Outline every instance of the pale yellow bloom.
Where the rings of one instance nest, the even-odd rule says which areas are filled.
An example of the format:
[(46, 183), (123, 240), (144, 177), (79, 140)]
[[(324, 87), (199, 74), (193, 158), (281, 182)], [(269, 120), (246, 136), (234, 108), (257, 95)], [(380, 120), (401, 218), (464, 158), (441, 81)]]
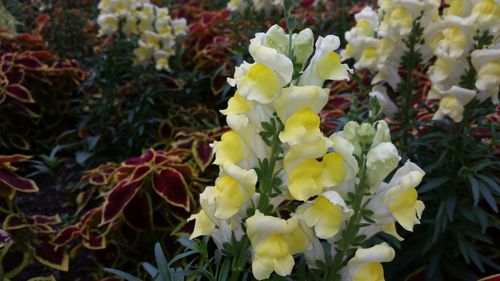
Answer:
[(307, 202), (300, 206), (296, 211), (298, 218), (302, 220), (308, 227), (313, 227), (318, 238), (325, 239), (331, 238), (339, 232), (342, 225), (347, 218), (351, 211), (346, 205), (341, 196), (336, 191), (327, 191), (319, 196), (311, 202)]
[(297, 218), (293, 217), (287, 220), (282, 219), (275, 217), (263, 215), (260, 211), (256, 210), (255, 214), (246, 220), (247, 230), (247, 234), (254, 250), (254, 256), (252, 264), (252, 270), (254, 277), (258, 280), (268, 279), (273, 271), (282, 276), (286, 276), (290, 274), (295, 263), (294, 264), (293, 254), (304, 252), (308, 247), (309, 243), (306, 235), (299, 224)]
[(500, 73), (500, 49), (483, 49), (473, 51), (471, 55), (471, 60), (475, 70), (477, 71), (477, 79), (475, 85), (479, 91), (478, 96), (478, 100), (483, 101), (490, 98), (495, 105), (499, 103), (498, 93), (499, 95)]
[(375, 86), (374, 86), (372, 90), (369, 94), (370, 97), (375, 97), (379, 103), (381, 112), (386, 116), (390, 118), (394, 117), (393, 116), (398, 110), (397, 106), (392, 101), (389, 96), (388, 96), (386, 87), (379, 85)]
[(340, 56), (335, 51), (340, 45), (340, 41), (337, 36), (329, 35), (325, 37), (320, 36), (316, 42), (316, 50), (309, 64), (302, 74), (298, 84), (301, 85), (313, 85), (321, 87), (323, 86), (325, 80), (342, 80), (349, 79), (349, 73), (351, 70), (346, 64), (342, 64)]
[(366, 166), (367, 168), (368, 182), (371, 188), (380, 186), (379, 185), (385, 178), (390, 172), (396, 168), (400, 159), (397, 149), (391, 142), (382, 142), (371, 148), (367, 154), (366, 159)]
[(443, 13), (445, 15), (449, 15), (461, 17), (467, 17), (470, 13), (471, 9), (472, 1), (468, 0), (447, 0), (446, 3), (448, 6), (444, 8)]
[(395, 253), (393, 249), (386, 243), (384, 243), (365, 249), (361, 248), (356, 251), (355, 255), (348, 263), (348, 280), (357, 281), (380, 281), (385, 280), (383, 269), (381, 262), (389, 262), (394, 259)]
[(322, 172), (322, 167), (320, 163), (316, 160), (312, 159), (305, 159), (293, 168), (288, 175), (288, 188), (291, 195), (294, 199), (301, 201), (307, 201), (311, 197), (315, 196), (319, 194), (323, 191)]
[(438, 111), (434, 115), (433, 120), (440, 120), (444, 118), (444, 116), (448, 116), (456, 122), (462, 122), (463, 117), (464, 106), (468, 103), (473, 100), (476, 95), (475, 91), (463, 88), (456, 86), (454, 86), (448, 90), (443, 92), (443, 98), (441, 99)]
[(296, 112), (302, 109), (307, 108), (311, 109), (314, 113), (318, 114), (328, 102), (329, 89), (316, 86), (296, 86), (292, 85), (289, 87), (283, 89), (277, 99), (274, 100), (273, 105), (280, 119), (283, 123), (287, 122), (288, 118)]
[(214, 164), (218, 165), (222, 165), (226, 162), (231, 162), (241, 166), (245, 168), (251, 168), (257, 165), (258, 162), (256, 158), (251, 149), (238, 134), (234, 131), (228, 131), (222, 135), (221, 141), (215, 142), (213, 146), (215, 154), (215, 159)]
[(420, 183), (425, 174), (423, 170), (414, 163), (407, 161), (403, 167), (399, 168), (391, 179), (389, 183), (381, 183), (371, 201), (367, 204), (366, 208), (372, 210), (375, 214), (371, 217), (376, 223), (375, 227), (378, 227), (379, 231), (383, 231), (392, 235), (401, 240), (401, 238), (397, 233), (394, 226), (394, 222), (398, 222), (402, 227), (411, 232), (415, 224), (419, 224), (422, 213), (425, 207), (422, 201), (418, 200), (416, 188)]
[(119, 21), (118, 17), (112, 14), (103, 14), (98, 17), (97, 22), (100, 28), (99, 32), (99, 36), (107, 35), (111, 35), (115, 33), (118, 29)]
[(319, 128), (320, 123), (320, 119), (317, 113), (313, 111), (309, 108), (304, 108), (297, 111), (290, 116), (285, 123), (285, 127), (283, 131), (279, 134), (279, 138), (282, 142), (290, 144), (290, 145), (314, 143), (321, 139), (322, 135), (323, 136)]
[(473, 35), (472, 22), (469, 20), (453, 16), (449, 16), (440, 22), (430, 24), (424, 31), (424, 36), (426, 44), (434, 53), (437, 57), (453, 58), (457, 58), (466, 54), (471, 48), (473, 44)]
[(188, 221), (195, 220), (195, 224), (194, 229), (189, 239), (193, 239), (197, 237), (202, 236), (208, 235), (215, 229), (215, 225), (207, 215), (204, 210), (199, 210), (201, 211), (197, 214), (191, 215)]
[(472, 10), (470, 17), (477, 23), (479, 28), (481, 31), (490, 30), (490, 34), (494, 34), (494, 35), (498, 34), (500, 26), (500, 2), (493, 0), (482, 0), (475, 4)]

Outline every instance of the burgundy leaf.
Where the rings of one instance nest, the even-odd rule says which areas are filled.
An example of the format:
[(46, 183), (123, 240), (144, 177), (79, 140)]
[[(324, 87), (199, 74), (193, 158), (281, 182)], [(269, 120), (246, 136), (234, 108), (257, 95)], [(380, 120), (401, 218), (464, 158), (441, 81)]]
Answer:
[(172, 168), (166, 168), (158, 174), (154, 175), (153, 182), (154, 191), (172, 205), (184, 208), (185, 210), (189, 211), (190, 207), (189, 194), (188, 186), (180, 172)]
[(21, 84), (24, 79), (24, 71), (20, 69), (20, 70), (15, 71), (11, 71), (6, 74), (6, 76), (9, 82), (9, 84)]
[(38, 192), (39, 188), (38, 187), (34, 181), (29, 179), (23, 178), (7, 170), (0, 170), (0, 182), (18, 191), (28, 193), (34, 192)]
[(36, 260), (45, 265), (54, 269), (62, 271), (68, 271), (69, 263), (69, 256), (65, 248), (60, 248), (56, 249), (54, 246), (47, 242), (42, 242), (35, 246), (34, 256)]
[(112, 189), (109, 194), (104, 205), (103, 209), (101, 225), (107, 224), (115, 219), (119, 216), (121, 212), (133, 198), (139, 189), (141, 182), (139, 181), (128, 182), (122, 181)]
[(208, 165), (210, 165), (211, 162), (213, 157), (212, 149), (209, 144), (204, 142), (204, 141), (199, 140), (195, 140), (193, 144), (192, 150), (194, 158), (196, 162), (202, 171), (204, 171)]
[(141, 192), (136, 195), (125, 208), (123, 212), (125, 220), (134, 228), (137, 230), (147, 231), (153, 229), (152, 222), (152, 217), (153, 209), (151, 200), (148, 194), (144, 192)]
[(29, 159), (33, 157), (31, 156), (23, 155), (19, 154), (15, 154), (13, 155), (0, 155), (0, 164), (3, 163), (12, 163), (24, 161)]
[(99, 234), (91, 233), (88, 239), (84, 239), (82, 242), (83, 246), (87, 248), (88, 249), (94, 250), (105, 249), (107, 244), (106, 243), (106, 238), (104, 234)]
[(21, 67), (27, 69), (32, 70), (36, 70), (43, 67), (43, 65), (38, 59), (30, 57), (24, 56), (26, 57), (17, 58), (15, 61), (16, 64)]
[(59, 232), (53, 239), (51, 242), (52, 244), (57, 246), (58, 247), (63, 246), (69, 243), (74, 239), (80, 235), (80, 231), (79, 227), (75, 225), (71, 225), (66, 227), (60, 231)]
[(135, 166), (144, 164), (149, 162), (154, 158), (155, 152), (154, 150), (150, 149), (144, 154), (138, 157), (131, 158), (125, 161), (124, 161), (123, 165), (126, 166)]
[(5, 88), (5, 93), (9, 96), (21, 102), (26, 103), (34, 103), (35, 101), (31, 95), (28, 89), (21, 85), (10, 85)]

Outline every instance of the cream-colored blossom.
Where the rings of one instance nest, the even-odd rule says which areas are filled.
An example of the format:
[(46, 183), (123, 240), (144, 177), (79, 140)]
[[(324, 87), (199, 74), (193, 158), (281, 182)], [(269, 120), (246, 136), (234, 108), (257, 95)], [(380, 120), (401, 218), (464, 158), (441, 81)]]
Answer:
[(477, 79), (475, 85), (478, 90), (478, 98), (481, 102), (491, 97), (491, 101), (495, 104), (499, 104), (499, 100), (498, 95), (499, 95), (500, 73), (500, 49), (483, 49), (473, 51), (471, 55), (471, 61), (474, 68), (477, 72)]
[(252, 263), (252, 270), (254, 277), (258, 280), (269, 278), (272, 272), (276, 272), (279, 276), (286, 276), (290, 274), (295, 263), (293, 257), (294, 254), (303, 252), (308, 248), (309, 244), (306, 234), (300, 226), (297, 218), (293, 217), (287, 220), (271, 216), (266, 216), (257, 210), (254, 215), (246, 220), (247, 230), (247, 234), (253, 248), (254, 256)]
[(347, 264), (348, 269), (344, 276), (343, 280), (362, 281), (378, 281), (385, 280), (383, 268), (380, 262), (389, 262), (393, 260), (395, 256), (395, 252), (387, 243), (383, 243), (367, 248), (360, 248), (356, 251), (355, 256)]
[(342, 80), (349, 79), (349, 74), (352, 70), (345, 64), (341, 64), (341, 58), (335, 51), (340, 45), (340, 40), (337, 36), (331, 35), (324, 37), (320, 36), (317, 40), (315, 45), (316, 49), (314, 54), (309, 64), (300, 78), (298, 84), (302, 86), (307, 85), (312, 85), (322, 87), (326, 80)]
[(442, 92), (443, 96), (440, 102), (438, 111), (434, 115), (433, 120), (440, 120), (444, 118), (444, 116), (448, 116), (456, 122), (461, 122), (463, 118), (463, 114), (465, 105), (472, 101), (476, 95), (476, 91), (463, 88), (456, 86), (454, 86), (447, 91)]

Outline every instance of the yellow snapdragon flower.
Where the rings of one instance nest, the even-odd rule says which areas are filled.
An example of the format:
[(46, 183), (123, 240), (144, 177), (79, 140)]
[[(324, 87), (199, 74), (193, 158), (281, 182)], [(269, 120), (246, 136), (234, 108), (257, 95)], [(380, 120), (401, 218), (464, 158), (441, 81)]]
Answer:
[(464, 106), (468, 103), (473, 100), (476, 95), (476, 91), (462, 88), (457, 86), (453, 86), (447, 91), (442, 92), (444, 97), (441, 99), (438, 111), (434, 115), (433, 120), (440, 120), (444, 118), (444, 116), (448, 116), (456, 122), (462, 122), (463, 116)]
[(382, 243), (366, 249), (361, 248), (356, 251), (355, 255), (348, 263), (348, 273), (349, 277), (345, 279), (356, 281), (380, 281), (385, 280), (384, 277), (383, 268), (380, 262), (389, 262), (394, 259), (395, 253), (393, 249), (386, 243)]
[(266, 216), (257, 210), (254, 215), (246, 220), (247, 230), (248, 237), (254, 250), (254, 258), (252, 262), (252, 270), (254, 277), (258, 280), (269, 278), (272, 272), (276, 272), (279, 276), (286, 276), (290, 274), (295, 263), (293, 257), (294, 254), (304, 252), (308, 247), (309, 243), (306, 235), (300, 226), (297, 218), (293, 217), (287, 220), (271, 216)]
[(477, 79), (475, 85), (479, 91), (478, 98), (481, 102), (491, 97), (491, 101), (495, 104), (499, 104), (499, 100), (498, 95), (499, 95), (500, 73), (500, 49), (490, 49), (476, 50), (472, 52), (471, 57), (471, 61), (475, 70), (477, 71)]
[(341, 196), (336, 191), (327, 191), (319, 196), (311, 202), (307, 202), (300, 206), (299, 207), (296, 212), (298, 217), (308, 226), (314, 229), (317, 237), (323, 239), (327, 239), (331, 238), (339, 232), (342, 225), (351, 213), (351, 210), (346, 205)]

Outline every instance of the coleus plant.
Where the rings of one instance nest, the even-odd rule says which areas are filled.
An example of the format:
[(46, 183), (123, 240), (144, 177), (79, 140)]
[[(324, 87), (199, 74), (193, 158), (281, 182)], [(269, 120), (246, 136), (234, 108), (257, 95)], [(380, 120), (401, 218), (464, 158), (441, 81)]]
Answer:
[(0, 277), (8, 279), (13, 278), (21, 272), (35, 260), (44, 265), (56, 270), (67, 271), (69, 262), (69, 256), (66, 248), (57, 248), (49, 242), (53, 239), (55, 231), (54, 227), (61, 223), (61, 219), (57, 214), (52, 216), (40, 215), (27, 215), (16, 205), (15, 196), (17, 192), (28, 193), (36, 193), (39, 189), (36, 183), (32, 180), (17, 175), (18, 169), (11, 164), (22, 162), (32, 158), (29, 156), (16, 154), (14, 155), (0, 155), (0, 220), (2, 224), (0, 228)]
[[(78, 185), (76, 200), (77, 207), (76, 216), (77, 222), (64, 227), (51, 242), (57, 248), (71, 245), (76, 253), (84, 250), (91, 251), (97, 263), (102, 266), (122, 268), (135, 264), (139, 258), (145, 258), (139, 253), (144, 246), (152, 245), (157, 241), (163, 241), (169, 245), (169, 255), (173, 255), (177, 248), (173, 243), (175, 235), (191, 232), (192, 225), (185, 223), (191, 209), (196, 209), (196, 199), (204, 180), (203, 175), (209, 173), (207, 166), (212, 160), (213, 155), (210, 143), (219, 138), (224, 129), (217, 128), (203, 132), (185, 129), (173, 134), (170, 122), (165, 122), (160, 132), (171, 140), (167, 149), (150, 149), (140, 156), (128, 159), (119, 164), (107, 163), (87, 172)], [(191, 116), (200, 114), (198, 109), (191, 110)], [(103, 273), (96, 269), (94, 273), (98, 276)]]
[[(8, 147), (23, 150), (35, 149), (30, 142), (36, 141), (42, 147), (47, 146), (58, 132), (63, 132), (67, 124), (62, 123), (68, 119), (60, 117), (68, 113), (71, 97), (86, 74), (77, 62), (73, 60), (61, 60), (55, 55), (47, 50), (40, 33), (49, 18), (41, 17), (37, 19), (38, 27), (29, 34), (14, 35), (4, 32), (0, 32), (1, 43), (0, 48), (0, 114), (3, 121), (0, 127), (0, 144), (2, 151)], [(27, 141), (28, 134), (32, 141)]]

